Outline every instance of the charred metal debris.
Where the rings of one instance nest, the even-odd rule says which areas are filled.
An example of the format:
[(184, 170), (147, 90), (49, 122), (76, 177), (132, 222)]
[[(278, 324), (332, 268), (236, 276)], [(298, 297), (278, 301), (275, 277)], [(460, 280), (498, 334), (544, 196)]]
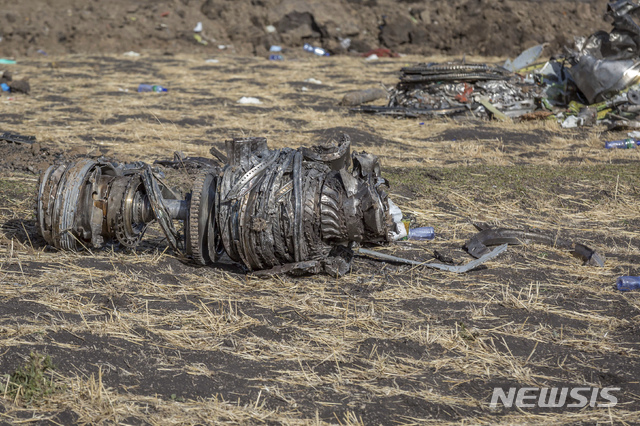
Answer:
[(323, 145), (307, 148), (270, 150), (265, 138), (255, 137), (226, 141), (226, 156), (213, 147), (211, 152), (218, 160), (178, 157), (167, 166), (190, 164), (199, 170), (190, 194), (183, 198), (166, 185), (159, 171), (144, 163), (119, 164), (89, 159), (49, 167), (41, 176), (37, 200), (37, 219), (39, 232), (48, 244), (63, 250), (79, 250), (85, 248), (100, 248), (109, 243), (117, 243), (128, 248), (136, 248), (151, 222), (157, 222), (172, 249), (189, 257), (198, 265), (213, 264), (225, 254), (251, 271), (264, 274), (287, 272), (296, 273), (326, 273), (337, 277), (349, 272), (356, 244), (386, 244), (402, 235), (404, 224), (394, 221), (389, 209), (397, 209), (385, 192), (388, 182), (382, 177), (378, 157), (367, 153), (350, 152), (350, 138), (344, 135)]
[(502, 228), (496, 228), (483, 224), (473, 224), (480, 231), (469, 239), (464, 247), (472, 257), (479, 259), (492, 252), (487, 246), (512, 244), (510, 245), (523, 245), (536, 243), (567, 250), (575, 257), (583, 261), (583, 265), (588, 266), (593, 266), (604, 267), (605, 261), (605, 257), (593, 249), (582, 243), (577, 243), (555, 236), (550, 236), (536, 231)]
[(509, 60), (500, 66), (481, 64), (431, 63), (402, 68), (399, 84), (390, 89), (387, 106), (361, 106), (351, 111), (406, 117), (445, 116), (475, 118), (493, 117), (502, 120), (511, 118), (532, 119), (556, 119), (565, 127), (579, 127), (598, 123), (607, 125), (610, 129), (625, 128), (640, 128), (640, 25), (636, 22), (640, 11), (640, 5), (628, 0), (609, 1), (605, 17), (614, 24), (610, 32), (598, 31), (590, 36), (577, 38), (574, 47), (546, 62), (536, 63), (545, 45), (531, 47), (513, 61)]

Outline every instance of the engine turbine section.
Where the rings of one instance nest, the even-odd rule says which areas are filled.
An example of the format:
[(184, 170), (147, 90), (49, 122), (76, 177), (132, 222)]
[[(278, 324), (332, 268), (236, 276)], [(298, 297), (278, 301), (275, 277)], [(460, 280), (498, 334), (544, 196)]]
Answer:
[[(196, 263), (202, 265), (213, 264), (225, 254), (248, 269), (266, 274), (282, 272), (344, 274), (350, 269), (353, 243), (383, 243), (392, 241), (397, 228), (389, 212), (390, 201), (383, 189), (388, 183), (381, 175), (378, 157), (364, 153), (350, 153), (350, 140), (347, 135), (312, 148), (269, 150), (265, 138), (244, 138), (226, 141), (226, 157), (212, 148), (221, 165), (205, 168), (195, 179), (191, 193), (182, 199), (165, 184), (157, 173), (146, 163), (117, 164), (89, 159), (50, 167), (41, 175), (37, 203), (38, 230), (48, 244), (63, 250), (77, 250), (90, 247), (99, 248), (108, 243), (117, 243), (128, 248), (136, 248), (151, 222), (157, 221), (172, 248), (189, 256)], [(184, 233), (177, 232), (174, 221), (182, 221)]]

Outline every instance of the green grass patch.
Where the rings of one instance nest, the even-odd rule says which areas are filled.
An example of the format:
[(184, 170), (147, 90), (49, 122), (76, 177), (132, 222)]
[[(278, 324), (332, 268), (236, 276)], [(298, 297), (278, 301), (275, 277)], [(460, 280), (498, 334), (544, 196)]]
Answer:
[(31, 353), (29, 359), (25, 365), (19, 368), (11, 375), (7, 374), (1, 377), (0, 388), (0, 392), (5, 398), (9, 398), (16, 402), (21, 402), (29, 404), (33, 404), (51, 395), (57, 391), (62, 389), (62, 386), (56, 383), (54, 376), (55, 367), (50, 356), (36, 353)]

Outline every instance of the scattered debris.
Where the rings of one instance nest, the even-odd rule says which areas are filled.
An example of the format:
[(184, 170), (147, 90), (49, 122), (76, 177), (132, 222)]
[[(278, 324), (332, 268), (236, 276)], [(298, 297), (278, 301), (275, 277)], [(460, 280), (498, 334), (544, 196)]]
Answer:
[(128, 51), (123, 54), (123, 56), (130, 57), (139, 57), (141, 56), (140, 53), (138, 53), (134, 51)]
[(512, 72), (515, 72), (524, 68), (534, 63), (540, 56), (544, 50), (545, 44), (541, 44), (532, 47), (528, 49), (523, 52), (513, 61), (508, 58), (502, 67)]
[(193, 38), (200, 44), (204, 45), (208, 45), (208, 41), (203, 38), (199, 33), (197, 33), (193, 35)]
[(578, 117), (574, 116), (569, 116), (561, 123), (561, 127), (566, 129), (571, 128), (575, 128), (579, 126), (584, 125), (583, 124)]
[(508, 117), (492, 104), (491, 103), (489, 99), (485, 97), (483, 97), (478, 100), (481, 105), (484, 106), (487, 111), (496, 119), (504, 122), (509, 121), (509, 117)]
[(313, 84), (318, 85), (322, 85), (322, 81), (318, 80), (314, 78), (308, 78), (304, 80), (304, 82)]
[(158, 92), (158, 93), (162, 92), (166, 92), (169, 90), (168, 89), (164, 87), (159, 85), (153, 85), (140, 83), (138, 87), (138, 92)]
[(0, 58), (0, 64), (15, 64), (18, 63), (14, 60), (7, 59), (3, 58)]
[(638, 145), (640, 145), (640, 140), (634, 140), (633, 138), (629, 138), (624, 140), (609, 141), (605, 142), (604, 148), (609, 149), (621, 149), (619, 148), (625, 149), (634, 148)]
[(204, 61), (206, 62), (204, 63), (217, 63), (221, 62), (217, 59), (208, 59)]
[(431, 268), (443, 270), (456, 273), (464, 273), (469, 271), (496, 257), (503, 252), (507, 250), (508, 244), (504, 244), (486, 253), (480, 257), (464, 265), (458, 265), (458, 266), (435, 263), (431, 263), (415, 261), (381, 253), (371, 250), (361, 248), (356, 249), (356, 253), (373, 257), (378, 259), (392, 262), (403, 263), (418, 266), (423, 266)]
[(275, 25), (274, 27), (273, 25), (269, 25), (265, 27), (265, 31), (268, 33), (275, 33), (276, 31)]
[(280, 61), (284, 60), (284, 57), (279, 53), (282, 52), (282, 47), (278, 45), (271, 45), (269, 51), (271, 53), (268, 58), (270, 60), (275, 60)]
[[(196, 179), (190, 195), (182, 199), (164, 183), (158, 171), (146, 163), (119, 164), (85, 158), (73, 163), (50, 166), (41, 177), (37, 199), (37, 221), (39, 232), (49, 244), (63, 250), (75, 250), (89, 247), (100, 248), (109, 242), (118, 242), (125, 247), (134, 248), (139, 244), (150, 222), (157, 221), (172, 248), (179, 252), (185, 252), (196, 264), (205, 265), (215, 262), (225, 253), (233, 260), (242, 263), (249, 271), (262, 270), (263, 274), (287, 272), (326, 273), (332, 276), (341, 276), (350, 270), (354, 244), (391, 242), (391, 232), (403, 224), (394, 222), (389, 213), (390, 205), (384, 187), (388, 183), (380, 174), (380, 165), (376, 156), (365, 153), (350, 153), (350, 139), (346, 134), (339, 139), (309, 148), (269, 150), (265, 138), (256, 137), (226, 141), (226, 156), (212, 149), (219, 162), (202, 170)], [(174, 220), (183, 222), (184, 233), (176, 230)], [(178, 162), (187, 161), (178, 153)]]
[(242, 104), (253, 104), (258, 105), (262, 104), (262, 101), (260, 99), (253, 97), (246, 97), (242, 96), (237, 102), (237, 103)]
[(203, 27), (202, 22), (197, 22), (196, 26), (193, 28), (193, 32), (199, 33), (203, 31)]
[(315, 47), (307, 43), (305, 43), (303, 47), (303, 49), (307, 52), (313, 53), (314, 54), (318, 56), (330, 56), (329, 52), (324, 49), (320, 47)]
[(408, 230), (408, 240), (431, 240), (435, 238), (435, 229), (432, 227), (420, 227), (418, 228), (412, 228)]
[(539, 111), (536, 111), (524, 114), (518, 118), (522, 121), (530, 121), (543, 120), (548, 119), (551, 115), (552, 117), (553, 113), (549, 111), (541, 110), (537, 110)]
[(396, 53), (391, 51), (390, 49), (382, 48), (378, 48), (376, 49), (370, 50), (364, 53), (361, 53), (360, 56), (368, 59), (370, 56), (375, 55), (377, 59), (378, 58), (385, 57), (395, 58), (400, 57), (400, 55)]
[(471, 255), (477, 258), (481, 257), (489, 251), (488, 246), (502, 244), (524, 245), (532, 243), (538, 243), (570, 250), (573, 255), (583, 260), (584, 265), (588, 265), (604, 267), (604, 257), (595, 251), (582, 244), (572, 242), (562, 239), (548, 236), (543, 234), (514, 229), (498, 228), (493, 228), (476, 224), (475, 227), (482, 229), (468, 241), (464, 247)]
[(622, 276), (617, 278), (616, 285), (618, 290), (623, 291), (640, 290), (640, 277), (636, 276)]

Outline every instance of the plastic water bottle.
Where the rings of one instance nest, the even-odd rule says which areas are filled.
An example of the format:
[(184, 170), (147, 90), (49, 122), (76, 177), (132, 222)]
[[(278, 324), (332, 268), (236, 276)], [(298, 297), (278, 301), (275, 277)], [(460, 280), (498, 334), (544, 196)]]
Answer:
[(330, 56), (330, 54), (324, 49), (319, 47), (315, 47), (307, 43), (303, 45), (303, 49), (308, 52), (313, 53), (316, 55), (321, 56)]
[(435, 238), (435, 231), (434, 227), (421, 227), (409, 229), (408, 238), (410, 240), (431, 240)]
[(617, 148), (626, 149), (633, 148), (637, 145), (636, 144), (640, 145), (640, 140), (635, 140), (631, 138), (630, 138), (623, 140), (611, 141), (605, 142), (605, 148), (608, 149), (612, 149)]
[(159, 85), (141, 84), (140, 84), (138, 88), (138, 92), (166, 92), (169, 90)]
[(617, 278), (617, 289), (621, 291), (640, 290), (640, 276), (622, 276)]

